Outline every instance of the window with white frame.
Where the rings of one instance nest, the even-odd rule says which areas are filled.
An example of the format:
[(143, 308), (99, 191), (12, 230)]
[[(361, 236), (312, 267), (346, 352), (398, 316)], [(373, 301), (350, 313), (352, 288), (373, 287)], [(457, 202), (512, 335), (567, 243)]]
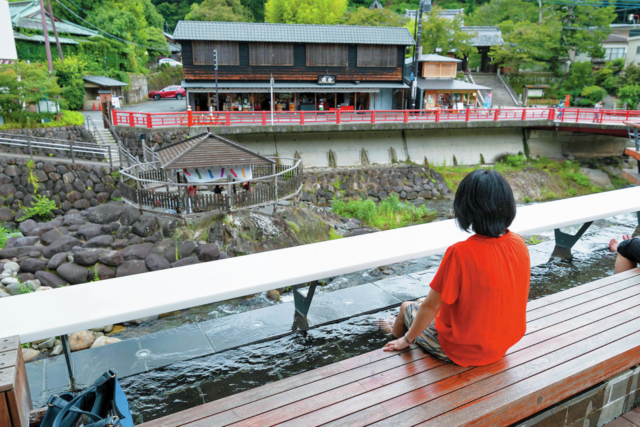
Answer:
[(605, 54), (603, 58), (600, 58), (606, 61), (612, 61), (619, 58), (625, 58), (626, 54), (626, 50), (623, 46), (619, 48), (605, 48)]

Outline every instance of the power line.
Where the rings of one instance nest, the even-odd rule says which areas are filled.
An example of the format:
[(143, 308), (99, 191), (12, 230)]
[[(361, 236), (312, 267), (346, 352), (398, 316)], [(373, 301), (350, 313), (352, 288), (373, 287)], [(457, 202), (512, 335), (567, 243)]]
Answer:
[(155, 47), (143, 45), (138, 44), (119, 37), (107, 32), (85, 20), (58, 0), (55, 0), (58, 4), (64, 8), (69, 12), (79, 19), (97, 30), (114, 38), (125, 43), (144, 48), (154, 50), (158, 50), (163, 51), (168, 50), (168, 48), (160, 47)]

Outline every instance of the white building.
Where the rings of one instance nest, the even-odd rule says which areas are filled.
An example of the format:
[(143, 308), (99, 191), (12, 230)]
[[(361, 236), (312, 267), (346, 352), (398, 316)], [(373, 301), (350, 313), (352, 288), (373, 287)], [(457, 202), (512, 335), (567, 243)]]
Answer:
[(621, 58), (625, 58), (625, 67), (632, 64), (640, 65), (640, 25), (636, 24), (612, 24), (611, 27), (613, 31), (602, 43), (605, 53), (604, 58), (592, 58), (586, 54), (578, 52), (574, 58), (574, 62), (590, 61), (595, 65)]
[(17, 54), (11, 21), (11, 18), (9, 10), (9, 6), (7, 0), (0, 0), (0, 40), (3, 40), (0, 44), (0, 63), (5, 63), (17, 60)]

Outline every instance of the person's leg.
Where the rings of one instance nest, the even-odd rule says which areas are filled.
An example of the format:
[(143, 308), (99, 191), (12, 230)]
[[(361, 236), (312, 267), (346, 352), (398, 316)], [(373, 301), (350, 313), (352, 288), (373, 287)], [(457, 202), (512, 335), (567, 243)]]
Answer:
[(405, 334), (408, 330), (405, 324), (404, 317), (405, 319), (405, 312), (407, 308), (411, 302), (406, 301), (401, 304), (399, 314), (396, 318), (392, 330), (392, 334), (395, 338), (399, 338)]
[(616, 260), (614, 273), (617, 274), (630, 270), (637, 267), (637, 264), (619, 254), (618, 253)]

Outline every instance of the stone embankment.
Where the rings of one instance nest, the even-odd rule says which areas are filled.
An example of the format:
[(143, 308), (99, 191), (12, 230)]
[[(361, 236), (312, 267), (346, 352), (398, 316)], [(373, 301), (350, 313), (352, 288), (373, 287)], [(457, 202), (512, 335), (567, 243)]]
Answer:
[(53, 162), (35, 162), (33, 170), (27, 167), (28, 159), (0, 157), (0, 223), (7, 223), (23, 217), (22, 208), (27, 207), (32, 207), (34, 200), (35, 186), (39, 187), (37, 194), (53, 200), (58, 208), (54, 213), (61, 214), (72, 209), (83, 210), (106, 202), (111, 199), (117, 199), (121, 197), (114, 177), (116, 170), (105, 166), (94, 166), (74, 164), (57, 164)]
[(331, 170), (319, 172), (311, 171), (305, 171), (302, 200), (322, 206), (330, 205), (332, 199), (336, 198), (355, 199), (370, 199), (377, 202), (383, 200), (392, 195), (397, 195), (399, 199), (408, 201), (418, 206), (423, 204), (430, 199), (453, 196), (453, 191), (449, 189), (441, 174), (427, 167), (402, 164), (394, 167), (375, 167), (351, 169)]

